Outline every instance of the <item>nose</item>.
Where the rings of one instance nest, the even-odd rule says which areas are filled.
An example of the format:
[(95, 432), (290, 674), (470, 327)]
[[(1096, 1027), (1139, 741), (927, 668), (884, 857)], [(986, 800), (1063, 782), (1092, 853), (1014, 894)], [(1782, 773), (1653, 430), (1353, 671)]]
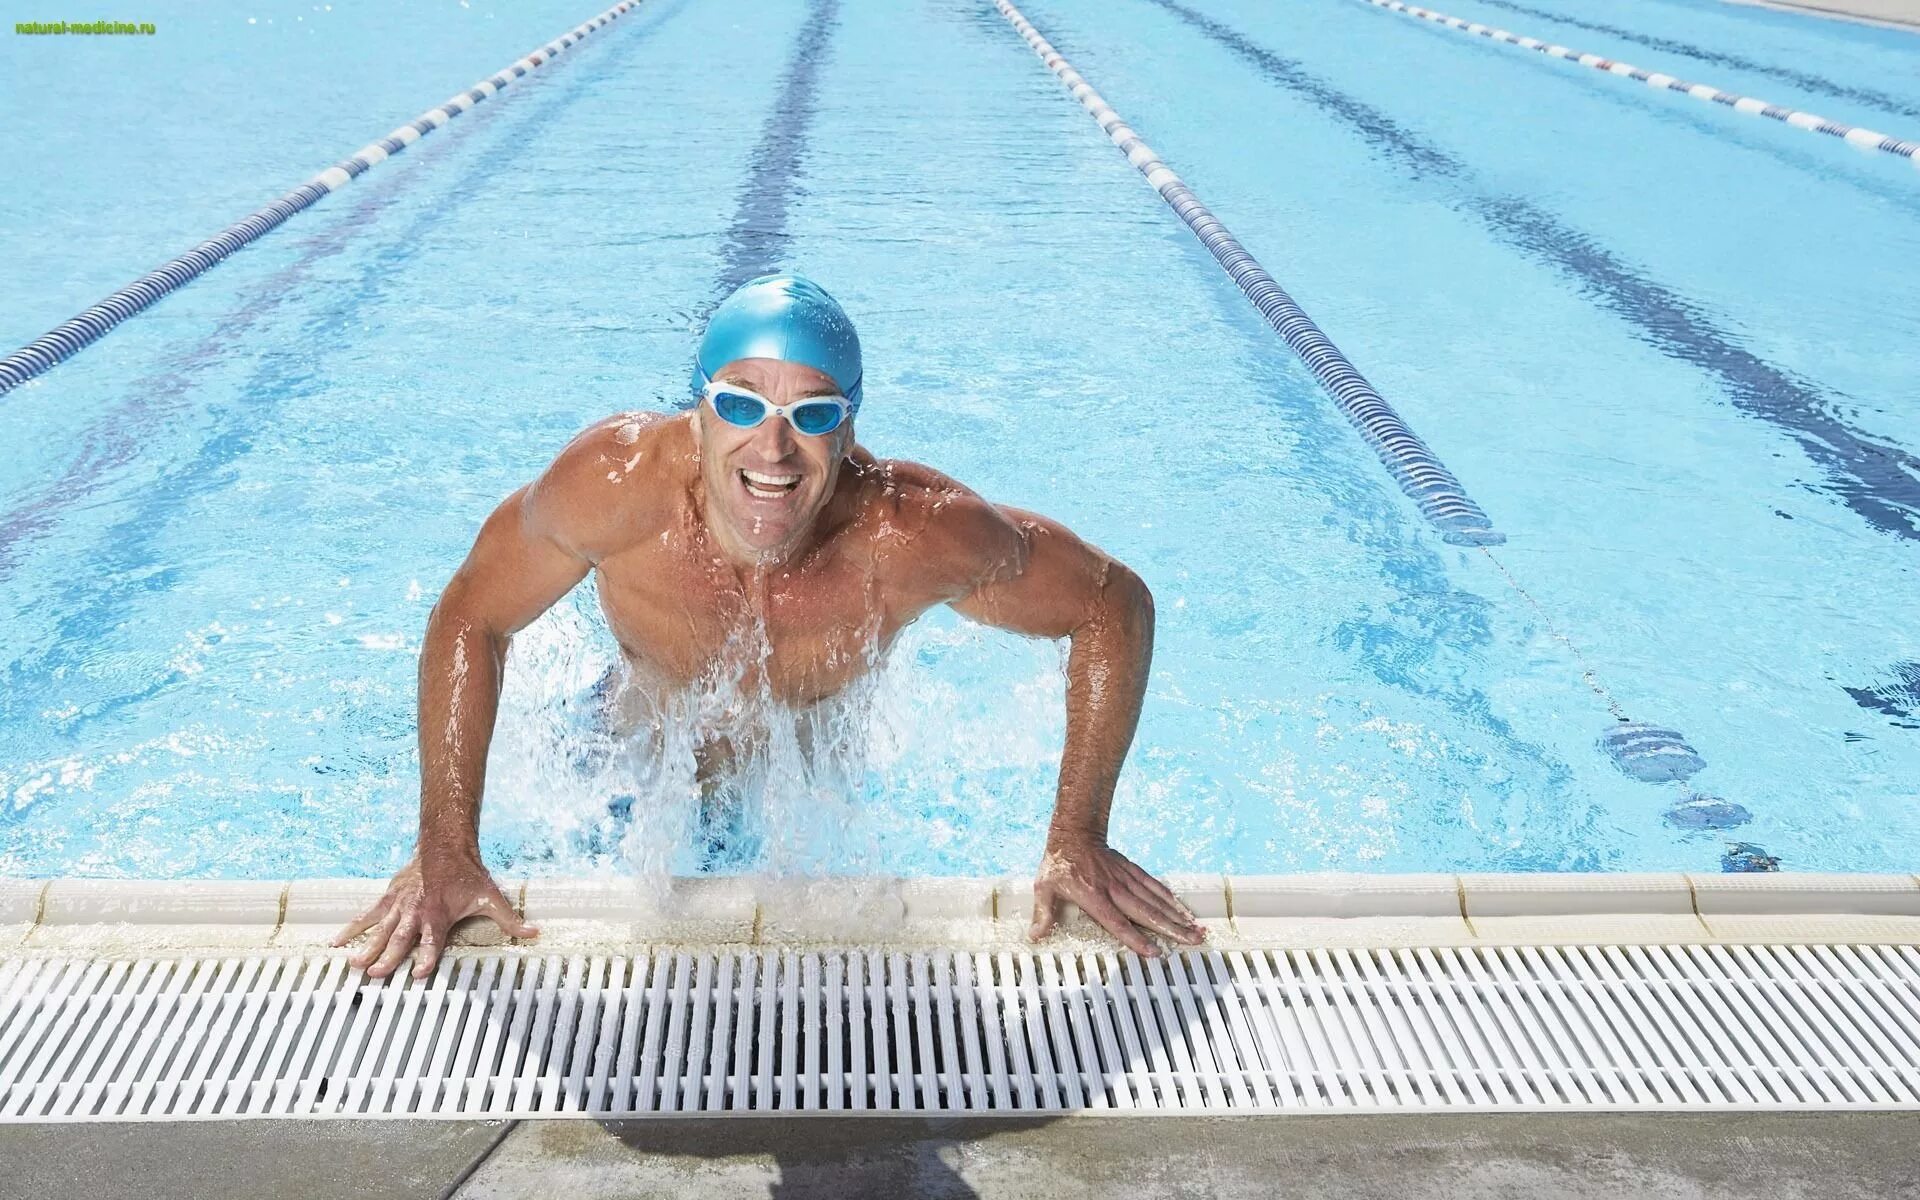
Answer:
[(749, 446), (767, 463), (783, 461), (796, 450), (795, 433), (787, 419), (771, 414), (755, 431)]

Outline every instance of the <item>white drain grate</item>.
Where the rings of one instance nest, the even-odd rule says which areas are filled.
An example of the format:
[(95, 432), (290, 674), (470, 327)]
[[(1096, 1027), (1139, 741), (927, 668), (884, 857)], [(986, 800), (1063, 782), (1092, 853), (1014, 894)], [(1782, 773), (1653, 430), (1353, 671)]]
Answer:
[(336, 955), (126, 960), (21, 958), (0, 964), (0, 1119), (8, 1122), (295, 1116), (544, 1116), (739, 1111), (1350, 1110), (1422, 1108), (1920, 1108), (1920, 952), (1909, 946), (1714, 946), (1184, 952), (1159, 961), (1111, 953), (668, 952), (634, 957), (451, 957), (427, 980), (368, 981)]

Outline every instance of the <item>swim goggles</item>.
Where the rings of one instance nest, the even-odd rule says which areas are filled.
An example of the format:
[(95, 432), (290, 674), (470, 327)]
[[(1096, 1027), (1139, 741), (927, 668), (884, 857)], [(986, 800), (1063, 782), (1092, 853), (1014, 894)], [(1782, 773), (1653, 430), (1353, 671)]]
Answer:
[(845, 398), (837, 395), (810, 397), (787, 406), (777, 406), (758, 394), (740, 385), (714, 380), (705, 384), (702, 394), (718, 416), (733, 426), (745, 429), (755, 428), (772, 415), (784, 417), (797, 432), (811, 436), (823, 436), (838, 428), (852, 410)]

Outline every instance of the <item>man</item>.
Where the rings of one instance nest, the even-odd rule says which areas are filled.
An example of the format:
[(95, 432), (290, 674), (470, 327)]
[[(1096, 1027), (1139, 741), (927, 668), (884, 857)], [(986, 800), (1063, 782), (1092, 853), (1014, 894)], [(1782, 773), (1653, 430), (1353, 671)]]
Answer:
[(1206, 932), (1166, 886), (1106, 844), (1111, 793), (1137, 723), (1152, 654), (1152, 596), (1133, 572), (1045, 517), (993, 505), (938, 472), (914, 463), (876, 459), (852, 439), (863, 379), (858, 338), (842, 309), (812, 281), (786, 273), (748, 281), (714, 312), (696, 357), (697, 407), (677, 416), (623, 413), (581, 433), (534, 482), (509, 496), (493, 513), (431, 613), (418, 671), (422, 783), (419, 845), (382, 900), (341, 931), (336, 946), (372, 930), (351, 961), (375, 976), (389, 975), (418, 944), (414, 975), (430, 974), (457, 920), (485, 915), (514, 937), (535, 936), (481, 864), (477, 834), (483, 779), (510, 639), (594, 571), (601, 605), (635, 676), (682, 688), (740, 648), (750, 630), (759, 648), (730, 667), (780, 702), (801, 707), (835, 694), (864, 672), (901, 629), (936, 604), (1025, 636), (1072, 639), (1067, 669), (1067, 733), (1053, 817), (1036, 879), (1032, 938), (1049, 933), (1061, 900), (1072, 901), (1138, 954), (1158, 953), (1147, 932), (1192, 944)]

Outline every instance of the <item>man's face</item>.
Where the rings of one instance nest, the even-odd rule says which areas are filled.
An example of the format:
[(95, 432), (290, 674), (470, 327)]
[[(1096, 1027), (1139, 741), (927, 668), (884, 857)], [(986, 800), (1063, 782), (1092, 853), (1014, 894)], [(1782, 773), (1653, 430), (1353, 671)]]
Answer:
[[(797, 546), (831, 496), (847, 446), (853, 442), (851, 417), (825, 436), (799, 434), (785, 417), (770, 415), (753, 429), (743, 429), (721, 420), (704, 399), (695, 411), (694, 423), (707, 502), (707, 522), (726, 547), (742, 555), (765, 559), (782, 557)], [(787, 406), (813, 396), (840, 394), (831, 377), (801, 364), (762, 358), (736, 359), (713, 374), (713, 378), (749, 389), (776, 405)]]

